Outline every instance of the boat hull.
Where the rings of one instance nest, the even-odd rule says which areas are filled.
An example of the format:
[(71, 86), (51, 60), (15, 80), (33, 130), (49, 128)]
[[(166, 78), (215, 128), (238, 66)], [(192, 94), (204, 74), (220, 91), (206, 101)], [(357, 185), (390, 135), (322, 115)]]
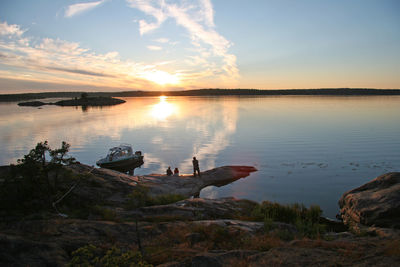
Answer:
[(99, 167), (104, 168), (119, 170), (123, 169), (127, 169), (127, 170), (135, 168), (141, 166), (144, 162), (143, 160), (143, 156), (139, 156), (141, 157), (136, 157), (127, 159), (109, 162), (98, 162), (96, 163)]

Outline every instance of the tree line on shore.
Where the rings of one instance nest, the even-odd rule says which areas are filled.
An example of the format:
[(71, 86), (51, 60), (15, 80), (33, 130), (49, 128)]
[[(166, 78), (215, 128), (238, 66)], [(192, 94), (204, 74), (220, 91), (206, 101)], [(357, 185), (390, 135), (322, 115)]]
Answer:
[[(249, 89), (222, 89), (217, 88), (213, 89), (200, 89), (192, 90), (170, 91), (133, 91), (111, 92), (90, 92), (90, 96), (117, 97), (140, 97), (159, 96), (163, 95), (168, 96), (247, 96), (289, 95), (329, 95), (342, 96), (361, 95), (400, 95), (400, 89), (382, 89), (360, 88), (332, 88), (310, 89), (273, 89), (269, 90)], [(0, 94), (0, 102), (29, 100), (32, 99), (57, 98), (73, 98), (81, 96), (82, 92), (42, 92), (40, 93), (31, 93), (9, 94)]]

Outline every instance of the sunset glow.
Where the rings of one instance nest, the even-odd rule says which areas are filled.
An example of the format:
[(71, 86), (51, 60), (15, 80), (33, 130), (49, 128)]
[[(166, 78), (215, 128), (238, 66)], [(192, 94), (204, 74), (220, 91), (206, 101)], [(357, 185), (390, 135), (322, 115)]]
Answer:
[(255, 1), (250, 4), (242, 1), (231, 2), (206, 0), (162, 0), (146, 1), (136, 0), (114, 1), (101, 0), (57, 1), (17, 1), (5, 0), (0, 2), (0, 93), (14, 93), (48, 91), (76, 91), (181, 90), (204, 88), (245, 88), (268, 89), (321, 88), (400, 88), (400, 54), (397, 47), (400, 42), (398, 0), (389, 0), (360, 2), (356, 0), (322, 1)]
[(161, 85), (168, 85), (166, 84), (174, 85), (179, 84), (180, 81), (178, 75), (172, 75), (166, 72), (157, 70), (155, 71), (148, 72), (143, 74), (142, 77), (148, 80), (158, 84)]
[(156, 119), (159, 120), (164, 120), (176, 112), (177, 109), (176, 108), (174, 105), (167, 102), (167, 97), (165, 96), (160, 96), (160, 102), (152, 106), (151, 112), (151, 116)]

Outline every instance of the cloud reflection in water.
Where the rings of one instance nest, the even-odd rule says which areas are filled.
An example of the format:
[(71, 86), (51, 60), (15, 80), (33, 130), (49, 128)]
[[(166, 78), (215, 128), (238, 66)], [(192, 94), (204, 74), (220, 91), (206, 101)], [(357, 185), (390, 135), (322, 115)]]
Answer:
[(52, 147), (57, 147), (64, 140), (71, 144), (71, 154), (83, 163), (94, 165), (96, 160), (103, 156), (110, 147), (123, 143), (131, 143), (135, 149), (142, 150), (145, 156), (145, 164), (134, 173), (141, 174), (154, 172), (163, 173), (167, 166), (178, 167), (182, 173), (192, 173), (192, 167), (191, 159), (195, 155), (200, 161), (201, 170), (206, 170), (215, 167), (218, 154), (230, 144), (230, 137), (235, 133), (236, 129), (238, 106), (237, 100), (231, 99), (220, 101), (210, 98), (164, 97), (148, 97), (144, 98), (126, 98), (127, 102), (121, 105), (110, 107), (88, 109), (85, 113), (72, 107), (45, 106), (41, 109), (5, 104), (0, 104), (0, 121), (1, 151), (0, 164), (14, 163), (38, 143), (47, 139)]

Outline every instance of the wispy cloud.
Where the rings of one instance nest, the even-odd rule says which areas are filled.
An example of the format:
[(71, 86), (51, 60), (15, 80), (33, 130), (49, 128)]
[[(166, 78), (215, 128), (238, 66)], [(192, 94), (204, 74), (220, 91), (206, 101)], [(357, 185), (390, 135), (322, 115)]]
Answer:
[(146, 47), (150, 50), (157, 51), (162, 50), (162, 47), (159, 46), (149, 45)]
[(106, 74), (98, 72), (89, 71), (80, 69), (74, 69), (58, 67), (48, 67), (49, 70), (54, 70), (71, 73), (77, 74), (81, 74), (85, 75), (103, 77), (115, 77), (112, 75)]
[(167, 16), (161, 8), (165, 5), (164, 0), (127, 0), (128, 4), (133, 8), (137, 8), (147, 14), (149, 14), (154, 17), (156, 21), (154, 22), (148, 22), (144, 20), (140, 20), (139, 22), (140, 28), (140, 34), (142, 35), (152, 31), (156, 29), (166, 20)]
[(203, 14), (204, 20), (208, 27), (214, 27), (214, 12), (213, 7), (211, 3), (211, 0), (201, 0), (201, 11)]
[[(24, 31), (17, 25), (9, 25), (5, 22), (0, 24), (1, 26), (0, 39), (0, 66), (8, 66), (0, 71), (0, 78), (6, 79), (27, 80), (38, 82), (89, 85), (103, 87), (111, 87), (137, 89), (158, 89), (160, 85), (165, 84), (161, 78), (165, 77), (169, 77), (171, 81), (179, 82), (178, 73), (172, 72), (161, 71), (161, 69), (171, 63), (167, 61), (155, 62), (151, 63), (135, 62), (131, 60), (122, 60), (118, 52), (114, 51), (103, 54), (99, 54), (87, 48), (83, 48), (79, 43), (66, 41), (59, 39), (45, 38), (41, 39), (34, 38), (30, 39), (23, 36)], [(10, 70), (10, 66), (18, 71)]]
[(159, 43), (168, 43), (169, 41), (169, 39), (167, 38), (159, 38), (155, 40), (153, 40)]
[(89, 2), (74, 4), (67, 7), (65, 12), (64, 16), (68, 18), (78, 15), (95, 8), (99, 6), (105, 2), (107, 0), (101, 0), (99, 1), (93, 2)]
[[(196, 2), (178, 1), (170, 3), (164, 0), (152, 0), (148, 1), (142, 0), (126, 0), (130, 7), (138, 9), (147, 15), (152, 17), (155, 21), (139, 20), (139, 30), (141, 35), (147, 34), (159, 28), (169, 18), (174, 20), (176, 24), (187, 30), (191, 39), (192, 45), (191, 51), (195, 52), (198, 54), (188, 56), (188, 61), (194, 59), (198, 62), (203, 62), (203, 76), (217, 73), (222, 80), (228, 83), (235, 83), (239, 76), (239, 72), (236, 63), (236, 55), (229, 53), (229, 49), (233, 44), (216, 31), (214, 21), (214, 10), (210, 0), (199, 0)], [(201, 73), (196, 74), (201, 76)]]

